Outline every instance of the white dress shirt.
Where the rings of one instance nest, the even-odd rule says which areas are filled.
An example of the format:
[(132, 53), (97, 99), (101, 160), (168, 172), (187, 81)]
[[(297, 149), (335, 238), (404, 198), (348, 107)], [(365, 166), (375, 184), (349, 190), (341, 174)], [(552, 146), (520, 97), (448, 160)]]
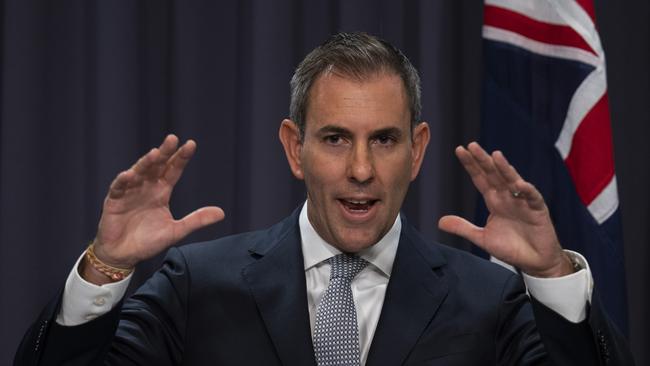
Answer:
[[(355, 278), (351, 284), (353, 296), (355, 301), (360, 338), (361, 364), (365, 364), (370, 346), (382, 308), (386, 289), (389, 281), (401, 231), (401, 221), (399, 215), (386, 235), (376, 244), (357, 254), (370, 263)], [(537, 278), (524, 274), (523, 277), (529, 293), (546, 306), (558, 313), (571, 322), (578, 323), (586, 318), (587, 304), (591, 302), (593, 279), (587, 262), (579, 253), (567, 251), (584, 269), (570, 275), (558, 278)], [(61, 309), (56, 320), (60, 325), (71, 326), (82, 324), (106, 313), (121, 300), (133, 275), (118, 282), (99, 286), (87, 282), (79, 274), (78, 269), (83, 253), (69, 275), (65, 286)], [(325, 261), (341, 252), (321, 238), (308, 220), (307, 211), (307, 202), (301, 210), (299, 221), (306, 281), (310, 323), (313, 334), (317, 306), (329, 283), (330, 265)]]
[[(351, 286), (357, 314), (357, 320), (359, 331), (359, 341), (361, 360), (361, 365), (365, 365), (371, 342), (378, 322), (398, 245), (401, 229), (401, 221), (398, 215), (391, 228), (378, 243), (356, 254), (369, 263), (352, 281)], [(324, 261), (342, 252), (321, 238), (309, 221), (307, 214), (307, 206), (306, 202), (301, 211), (299, 221), (307, 289), (307, 294), (311, 328), (313, 336), (317, 307), (329, 284), (331, 265)]]

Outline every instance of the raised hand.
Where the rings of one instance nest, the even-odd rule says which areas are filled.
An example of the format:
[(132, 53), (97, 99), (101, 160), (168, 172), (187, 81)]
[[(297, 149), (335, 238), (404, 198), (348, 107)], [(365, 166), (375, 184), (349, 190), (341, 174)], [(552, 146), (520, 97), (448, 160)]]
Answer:
[(439, 229), (464, 237), (483, 249), (493, 256), (520, 269), (530, 275), (538, 277), (558, 277), (573, 273), (573, 267), (569, 258), (562, 250), (553, 226), (548, 209), (540, 192), (530, 183), (523, 180), (514, 168), (498, 150), (490, 155), (481, 148), (477, 142), (471, 142), (466, 149), (460, 145), (455, 151), (458, 158), (472, 179), (473, 183), (482, 195), (490, 214), (484, 228), (479, 227), (460, 217), (452, 215), (442, 217), (439, 221)]
[(158, 148), (154, 148), (142, 157), (129, 169), (118, 174), (112, 183), (105, 199), (96, 237), (94, 251), (98, 259), (109, 265), (120, 268), (131, 268), (141, 261), (153, 257), (174, 244), (193, 231), (224, 219), (224, 212), (218, 207), (213, 206), (201, 208), (176, 221), (169, 210), (170, 196), (186, 165), (196, 151), (196, 142), (189, 140), (178, 148), (178, 137), (169, 134)]

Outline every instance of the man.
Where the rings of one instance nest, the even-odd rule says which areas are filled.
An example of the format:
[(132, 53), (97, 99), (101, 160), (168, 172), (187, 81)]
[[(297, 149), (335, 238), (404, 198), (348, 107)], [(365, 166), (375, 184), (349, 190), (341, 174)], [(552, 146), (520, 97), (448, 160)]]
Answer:
[(480, 228), (455, 215), (441, 218), (439, 228), (469, 239), (498, 258), (522, 270), (534, 300), (529, 300), (520, 276), (463, 252), (424, 241), (399, 213), (410, 182), (417, 177), (429, 139), (429, 126), (420, 120), (419, 76), (406, 58), (390, 44), (365, 34), (338, 34), (310, 53), (299, 65), (292, 80), (291, 119), (282, 121), (279, 133), (292, 173), (307, 184), (307, 202), (287, 219), (268, 229), (170, 250), (163, 267), (130, 299), (121, 300), (132, 268), (141, 261), (162, 252), (193, 231), (221, 220), (225, 213), (217, 207), (204, 207), (176, 221), (167, 208), (171, 192), (197, 147), (192, 140), (178, 148), (178, 139), (171, 135), (112, 182), (105, 203), (96, 238), (70, 274), (62, 297), (49, 305), (25, 337), (16, 356), (16, 364), (231, 365), (395, 365), (402, 364), (461, 365), (631, 364), (629, 352), (602, 312), (596, 296), (592, 296), (587, 264), (579, 255), (562, 251), (542, 197), (532, 185), (524, 181), (499, 151), (489, 155), (476, 142), (455, 151), (492, 212), (486, 227)]

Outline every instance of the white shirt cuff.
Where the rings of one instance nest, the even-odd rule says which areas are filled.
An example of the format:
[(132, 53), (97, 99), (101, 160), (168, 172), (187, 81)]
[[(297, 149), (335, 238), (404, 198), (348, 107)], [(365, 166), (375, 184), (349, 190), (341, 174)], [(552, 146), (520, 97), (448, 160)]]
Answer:
[(578, 323), (586, 319), (587, 311), (587, 307), (591, 302), (593, 287), (593, 278), (588, 264), (586, 260), (583, 256), (576, 252), (565, 250), (565, 252), (575, 260), (583, 269), (566, 276), (555, 278), (538, 278), (522, 273), (528, 292), (540, 302), (569, 321), (574, 323)]
[(132, 273), (123, 280), (99, 286), (86, 281), (80, 275), (78, 269), (80, 263), (85, 254), (84, 251), (75, 264), (66, 281), (61, 308), (56, 320), (57, 323), (64, 326), (73, 326), (82, 324), (94, 319), (110, 311), (121, 299), (126, 291), (132, 277)]

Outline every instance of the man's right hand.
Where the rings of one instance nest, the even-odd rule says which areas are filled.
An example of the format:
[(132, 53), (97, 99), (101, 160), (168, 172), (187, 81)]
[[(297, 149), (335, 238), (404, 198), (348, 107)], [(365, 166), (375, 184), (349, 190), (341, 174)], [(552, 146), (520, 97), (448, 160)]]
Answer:
[[(94, 253), (99, 260), (111, 266), (125, 269), (132, 268), (141, 261), (155, 256), (179, 241), (191, 232), (222, 220), (225, 215), (221, 208), (213, 206), (203, 207), (178, 220), (174, 219), (169, 208), (170, 196), (186, 165), (196, 151), (196, 142), (189, 140), (179, 148), (177, 136), (168, 135), (159, 148), (154, 148), (142, 157), (129, 169), (120, 173), (113, 181), (104, 202), (103, 210), (94, 244)], [(110, 278), (98, 272), (85, 259), (80, 269), (83, 278), (98, 285), (111, 282)]]

